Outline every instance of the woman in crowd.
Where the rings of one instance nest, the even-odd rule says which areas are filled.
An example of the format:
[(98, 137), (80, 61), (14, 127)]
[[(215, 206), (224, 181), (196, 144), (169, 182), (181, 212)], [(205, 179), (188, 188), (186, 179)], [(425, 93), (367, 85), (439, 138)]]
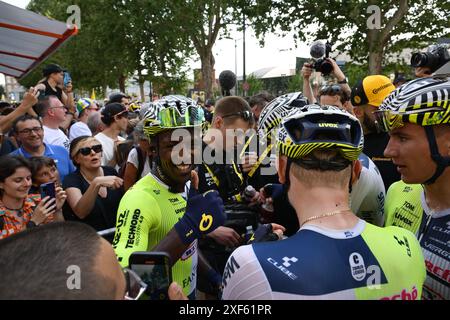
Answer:
[[(115, 225), (118, 206), (123, 194), (123, 180), (117, 176), (117, 172), (113, 168), (105, 166), (101, 166), (102, 152), (102, 144), (93, 137), (87, 136), (82, 136), (74, 139), (71, 144), (70, 149), (70, 156), (77, 170), (64, 178), (63, 185), (68, 197), (63, 212), (66, 220), (74, 220), (81, 221), (88, 224), (98, 231), (113, 228)], [(112, 241), (112, 235), (108, 240)]]
[(2, 156), (0, 159), (0, 239), (2, 239), (29, 228), (54, 221), (60, 213), (66, 198), (65, 192), (60, 188), (56, 189), (56, 198), (50, 198), (47, 196), (41, 200), (40, 195), (29, 195), (29, 190), (32, 185), (31, 170), (31, 166), (28, 160), (20, 156)]

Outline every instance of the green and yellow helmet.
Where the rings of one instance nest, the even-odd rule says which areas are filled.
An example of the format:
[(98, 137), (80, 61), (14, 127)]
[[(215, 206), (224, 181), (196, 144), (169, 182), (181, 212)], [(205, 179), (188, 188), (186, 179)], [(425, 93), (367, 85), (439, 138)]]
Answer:
[(148, 109), (144, 117), (144, 132), (150, 137), (154, 136), (164, 131), (180, 128), (201, 127), (204, 121), (205, 121), (203, 109), (196, 104), (194, 100), (180, 95), (169, 95), (171, 96), (166, 96), (154, 102)]
[(278, 131), (277, 144), (279, 154), (284, 155), (293, 160), (298, 160), (310, 154), (316, 150), (337, 150), (346, 159), (350, 161), (356, 160), (363, 149), (364, 139), (362, 128), (357, 118), (349, 113), (334, 106), (321, 106), (313, 104), (292, 110), (290, 114), (282, 121), (281, 126)]
[(450, 82), (448, 78), (420, 78), (409, 82), (398, 88), (387, 97), (380, 106), (378, 111), (374, 112), (378, 127), (380, 130), (388, 132), (396, 128), (402, 127), (406, 123), (411, 123), (423, 126), (429, 126), (441, 124), (450, 124)]

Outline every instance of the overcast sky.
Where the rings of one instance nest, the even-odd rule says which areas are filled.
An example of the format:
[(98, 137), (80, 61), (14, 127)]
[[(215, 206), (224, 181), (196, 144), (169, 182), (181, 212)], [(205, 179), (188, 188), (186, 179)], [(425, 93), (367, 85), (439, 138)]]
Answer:
[[(298, 48), (295, 47), (292, 35), (284, 37), (280, 37), (270, 34), (265, 37), (265, 47), (261, 48), (251, 28), (246, 30), (246, 73), (248, 74), (262, 68), (275, 66), (287, 68), (295, 68), (295, 56), (309, 57), (309, 47), (305, 44), (299, 44)], [(235, 63), (237, 63), (237, 72), (238, 76), (242, 75), (243, 69), (243, 49), (242, 32), (231, 32), (232, 39), (225, 39), (217, 41), (213, 49), (215, 60), (216, 78), (224, 70), (230, 70), (235, 72)], [(25, 9), (30, 0), (1, 0)], [(200, 68), (200, 61), (196, 62), (192, 62), (188, 65), (191, 69)], [(235, 42), (233, 39), (237, 39), (237, 47), (235, 51)], [(0, 82), (4, 83), (4, 79), (0, 76)], [(235, 59), (235, 53), (237, 53), (237, 59)]]

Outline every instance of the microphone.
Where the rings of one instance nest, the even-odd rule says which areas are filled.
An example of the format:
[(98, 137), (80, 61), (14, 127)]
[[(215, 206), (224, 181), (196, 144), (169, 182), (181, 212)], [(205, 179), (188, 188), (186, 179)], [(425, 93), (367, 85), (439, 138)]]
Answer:
[(313, 58), (318, 59), (325, 55), (325, 45), (322, 41), (318, 40), (317, 40), (313, 42), (310, 49), (310, 54)]
[(225, 70), (220, 73), (219, 78), (219, 83), (222, 89), (222, 95), (225, 96), (231, 96), (230, 91), (236, 84), (236, 76), (232, 71), (228, 70)]

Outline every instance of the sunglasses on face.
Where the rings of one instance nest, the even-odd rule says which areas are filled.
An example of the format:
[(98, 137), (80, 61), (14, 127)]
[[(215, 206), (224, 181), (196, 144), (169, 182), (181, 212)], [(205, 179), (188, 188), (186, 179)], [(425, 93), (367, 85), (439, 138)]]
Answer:
[(123, 111), (122, 111), (116, 114), (115, 116), (118, 118), (126, 117), (128, 116), (128, 112), (129, 111), (125, 110)]
[(241, 111), (243, 112), (239, 112), (226, 115), (222, 116), (222, 118), (233, 117), (240, 117), (245, 121), (247, 122), (253, 119), (253, 113), (249, 111)]
[(87, 147), (81, 148), (78, 150), (78, 153), (80, 153), (85, 156), (87, 156), (91, 154), (91, 151), (95, 151), (93, 152), (98, 153), (102, 152), (102, 146), (100, 143), (99, 145), (95, 145), (91, 147)]

